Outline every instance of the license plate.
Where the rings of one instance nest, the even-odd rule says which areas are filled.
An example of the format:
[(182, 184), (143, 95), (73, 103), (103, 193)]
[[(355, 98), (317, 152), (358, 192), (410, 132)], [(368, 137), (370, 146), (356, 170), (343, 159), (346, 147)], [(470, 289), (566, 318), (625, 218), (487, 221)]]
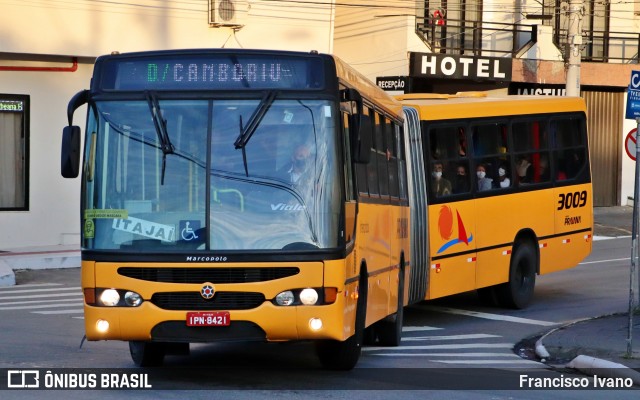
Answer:
[(186, 319), (186, 325), (191, 327), (208, 326), (230, 326), (230, 313), (226, 311), (221, 312), (188, 312)]

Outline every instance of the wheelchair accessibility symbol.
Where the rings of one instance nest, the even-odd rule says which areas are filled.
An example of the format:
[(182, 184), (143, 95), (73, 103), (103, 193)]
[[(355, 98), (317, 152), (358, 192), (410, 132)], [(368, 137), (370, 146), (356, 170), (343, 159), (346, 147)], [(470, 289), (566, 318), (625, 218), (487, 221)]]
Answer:
[(196, 220), (182, 220), (179, 225), (181, 238), (186, 241), (194, 240), (200, 238), (196, 233), (197, 230), (200, 229), (200, 221)]

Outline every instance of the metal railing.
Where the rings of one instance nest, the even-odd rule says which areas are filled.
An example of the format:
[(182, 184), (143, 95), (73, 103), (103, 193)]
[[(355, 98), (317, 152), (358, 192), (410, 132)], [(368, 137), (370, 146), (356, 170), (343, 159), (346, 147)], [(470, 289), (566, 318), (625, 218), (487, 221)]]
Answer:
[[(475, 56), (516, 57), (537, 41), (537, 31), (535, 25), (527, 24), (515, 24), (492, 22), (448, 19), (441, 21), (431, 18), (419, 18), (416, 28), (417, 32), (421, 37), (431, 48), (433, 52), (448, 54), (470, 55)], [(583, 38), (582, 61), (593, 62), (639, 63), (640, 45), (640, 33), (624, 32), (589, 31), (584, 33)], [(567, 30), (556, 30), (553, 34), (554, 42), (561, 52), (565, 54), (567, 39)]]
[[(635, 64), (639, 63), (640, 43), (640, 33), (628, 32), (621, 32), (589, 31), (583, 33), (583, 39), (582, 60), (589, 62), (603, 62), (626, 63)], [(565, 29), (554, 32), (554, 41), (564, 53), (567, 43), (567, 31)]]

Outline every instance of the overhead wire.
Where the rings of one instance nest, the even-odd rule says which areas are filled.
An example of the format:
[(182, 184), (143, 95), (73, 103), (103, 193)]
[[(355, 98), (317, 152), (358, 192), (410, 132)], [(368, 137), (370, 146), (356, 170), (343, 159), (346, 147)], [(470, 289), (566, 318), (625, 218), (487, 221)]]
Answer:
[[(401, 28), (406, 25), (398, 22), (396, 17), (407, 17), (412, 13), (419, 19), (431, 19), (431, 12), (424, 10), (424, 16), (416, 15), (420, 9), (415, 2), (400, 0), (351, 2), (346, 0), (327, 1), (317, 0), (252, 0), (249, 12), (252, 17), (282, 20), (281, 24), (293, 26), (305, 24), (309, 22), (329, 22), (335, 9), (340, 8), (347, 14), (356, 16), (366, 10), (370, 11), (368, 15), (383, 17), (370, 27), (365, 26), (372, 21), (365, 19), (335, 25), (335, 39), (346, 39), (361, 36), (375, 32)], [(211, 0), (143, 0), (134, 2), (114, 0), (0, 0), (1, 3), (19, 6), (74, 10), (87, 9), (97, 12), (143, 15), (161, 16), (165, 18), (177, 18), (200, 19), (202, 15), (208, 12), (208, 5)], [(489, 6), (485, 4), (481, 10), (483, 14), (504, 15), (522, 15), (540, 10), (540, 5), (521, 6), (516, 9), (512, 1), (497, 1)], [(640, 4), (640, 0), (619, 0), (608, 3), (604, 1), (593, 2), (593, 10), (587, 7), (583, 18), (605, 18), (606, 10), (600, 9), (607, 4)], [(448, 3), (447, 8), (449, 15), (462, 12), (473, 13), (480, 13), (479, 3), (473, 4), (467, 3), (468, 7), (463, 9), (459, 3)], [(566, 7), (553, 5), (553, 15), (556, 19), (560, 18), (562, 25), (568, 23), (562, 16)], [(620, 21), (629, 21), (634, 20), (633, 16), (627, 18), (611, 14), (608, 18)], [(452, 39), (461, 32), (439, 38), (443, 40)], [(370, 63), (381, 62), (387, 63), (402, 61), (398, 59), (394, 61), (378, 60)], [(521, 18), (508, 24), (517, 24), (527, 19)], [(249, 0), (234, 0), (248, 6)], [(483, 29), (489, 21), (484, 21), (477, 29)], [(489, 32), (484, 38), (493, 35)], [(393, 52), (388, 56), (393, 59)], [(380, 23), (384, 18), (389, 20)]]

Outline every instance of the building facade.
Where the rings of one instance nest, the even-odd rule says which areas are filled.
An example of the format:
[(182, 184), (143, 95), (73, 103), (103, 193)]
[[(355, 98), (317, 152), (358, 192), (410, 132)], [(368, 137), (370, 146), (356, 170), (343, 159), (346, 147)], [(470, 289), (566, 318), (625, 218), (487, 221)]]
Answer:
[[(62, 179), (59, 170), (61, 130), (66, 124), (67, 101), (77, 92), (88, 87), (95, 57), (107, 53), (182, 48), (254, 48), (333, 52), (388, 90), (403, 92), (479, 90), (497, 90), (513, 93), (562, 94), (566, 78), (565, 57), (570, 15), (561, 1), (519, 1), (506, 8), (504, 2), (473, 0), (444, 1), (372, 0), (365, 2), (350, 0), (202, 0), (183, 2), (164, 0), (118, 1), (38, 0), (3, 4), (1, 21), (0, 67), (0, 251), (38, 246), (77, 245), (80, 237), (79, 179)], [(582, 35), (581, 94), (588, 102), (596, 205), (624, 204), (633, 193), (634, 165), (622, 148), (625, 135), (636, 126), (634, 121), (624, 120), (625, 93), (631, 71), (637, 68), (640, 24), (640, 2), (603, 3), (593, 2), (584, 5), (581, 29)], [(83, 125), (82, 110), (76, 113), (74, 124)]]

